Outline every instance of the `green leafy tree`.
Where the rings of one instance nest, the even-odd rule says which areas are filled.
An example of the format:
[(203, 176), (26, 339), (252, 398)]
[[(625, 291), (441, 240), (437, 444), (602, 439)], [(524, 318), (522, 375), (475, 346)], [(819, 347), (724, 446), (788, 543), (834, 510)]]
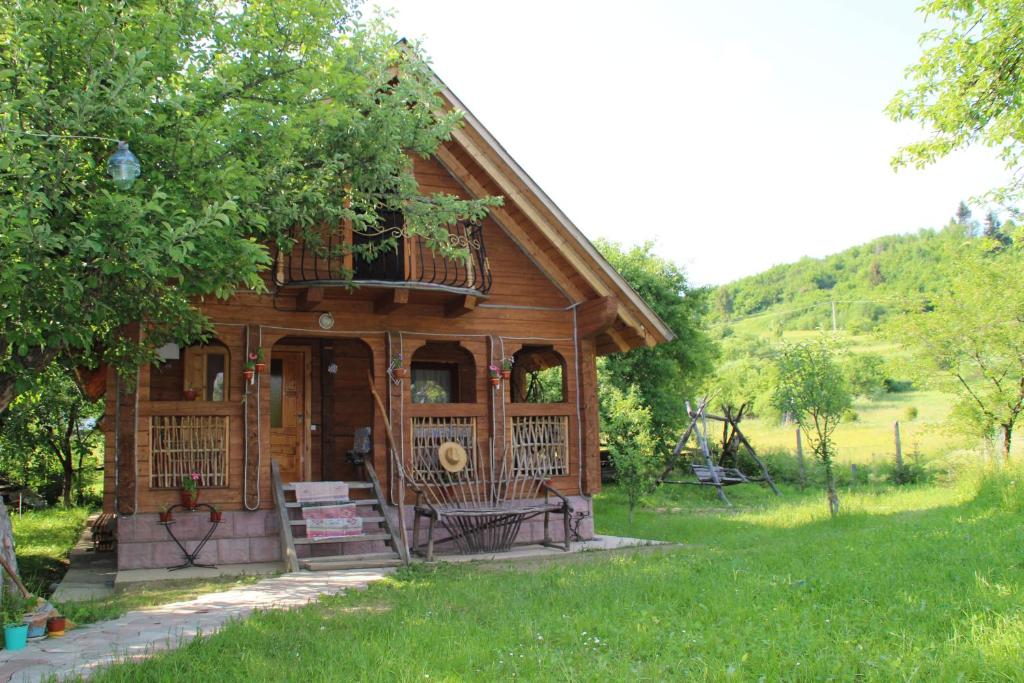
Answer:
[(615, 468), (617, 485), (625, 492), (627, 498), (629, 524), (632, 525), (635, 510), (641, 498), (654, 490), (663, 459), (654, 454), (654, 441), (651, 429), (652, 417), (650, 409), (644, 406), (637, 387), (632, 385), (625, 392), (611, 385), (601, 395), (601, 410), (603, 421), (603, 430)]
[(17, 397), (0, 417), (0, 470), (45, 493), (52, 499), (59, 496), (65, 505), (84, 504), (85, 467), (98, 465), (101, 439), (97, 426), (103, 412), (102, 403), (88, 400), (68, 373), (55, 362)]
[(939, 25), (921, 36), (923, 54), (918, 62), (906, 70), (912, 85), (908, 89), (899, 91), (888, 106), (888, 112), (894, 120), (918, 120), (930, 129), (927, 139), (904, 146), (893, 159), (894, 166), (913, 165), (923, 167), (956, 150), (978, 143), (998, 149), (1008, 169), (1014, 172), (1014, 180), (995, 194), (1004, 198), (1020, 194), (1024, 182), (1019, 173), (1024, 146), (1024, 82), (1020, 75), (1024, 64), (1024, 5), (1018, 0), (928, 0), (918, 10)]
[(778, 376), (774, 402), (781, 412), (791, 415), (803, 432), (815, 457), (824, 467), (827, 497), (830, 514), (836, 516), (839, 510), (839, 501), (835, 486), (833, 467), (836, 449), (832, 436), (852, 402), (841, 366), (837, 361), (833, 343), (824, 336), (816, 340), (785, 345), (777, 361)]
[(843, 369), (851, 394), (872, 398), (877, 398), (885, 392), (887, 375), (885, 359), (881, 355), (874, 353), (862, 353), (848, 355), (843, 364)]
[(651, 408), (651, 427), (657, 447), (662, 450), (672, 448), (686, 422), (685, 400), (694, 395), (712, 370), (718, 347), (706, 331), (710, 290), (690, 286), (682, 269), (653, 253), (653, 244), (647, 243), (626, 250), (613, 242), (597, 241), (598, 249), (673, 331), (676, 337), (672, 342), (651, 348), (642, 348), (606, 357), (599, 366), (601, 389), (612, 386), (626, 392), (631, 385), (637, 385), (641, 402)]
[(1019, 230), (1007, 248), (987, 241), (973, 243), (959, 252), (957, 262), (948, 266), (956, 272), (943, 291), (931, 298), (927, 307), (908, 310), (888, 328), (893, 339), (912, 351), (919, 380), (935, 388), (953, 393), (957, 399), (953, 425), (970, 434), (988, 436), (998, 432), (1002, 434), (1005, 457), (1009, 457), (1015, 426), (1024, 407), (1024, 284), (1020, 275), (1024, 266), (1024, 247)]
[[(255, 0), (239, 3), (141, 0), (137, 2), (25, 0), (0, 3), (0, 324), (0, 413), (29, 378), (59, 356), (85, 366), (106, 360), (125, 370), (154, 359), (153, 348), (167, 341), (191, 342), (205, 334), (209, 323), (191, 303), (201, 296), (229, 297), (239, 288), (263, 289), (269, 244), (290, 250), (292, 229), (312, 240), (315, 231), (350, 219), (358, 232), (374, 229), (384, 211), (402, 210), (409, 229), (443, 252), (459, 253), (442, 240), (445, 223), (480, 216), (494, 200), (464, 201), (448, 195), (419, 196), (409, 155), (429, 155), (459, 122), (458, 114), (440, 115), (437, 85), (413, 46), (403, 45), (383, 22), (362, 20), (356, 0)], [(129, 189), (114, 189), (104, 167), (116, 144), (95, 136), (127, 140), (142, 162), (142, 177)], [(125, 334), (126, 326), (143, 321), (143, 343)]]

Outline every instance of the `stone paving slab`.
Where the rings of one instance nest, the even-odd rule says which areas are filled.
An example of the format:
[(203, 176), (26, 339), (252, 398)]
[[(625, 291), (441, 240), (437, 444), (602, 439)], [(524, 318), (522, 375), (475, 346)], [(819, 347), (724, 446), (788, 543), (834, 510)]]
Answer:
[(244, 618), (257, 609), (290, 609), (316, 601), (320, 596), (342, 593), (346, 590), (364, 590), (368, 583), (382, 579), (395, 570), (379, 569), (291, 573), (221, 592), (202, 595), (193, 600), (176, 602), (149, 609), (129, 612), (116, 619), (72, 629), (63, 638), (47, 639), (16, 652), (0, 651), (0, 683), (34, 683), (52, 676), (62, 678), (75, 674), (87, 676), (99, 667), (117, 662), (145, 658), (163, 650), (174, 649), (197, 637), (211, 635), (231, 621)]

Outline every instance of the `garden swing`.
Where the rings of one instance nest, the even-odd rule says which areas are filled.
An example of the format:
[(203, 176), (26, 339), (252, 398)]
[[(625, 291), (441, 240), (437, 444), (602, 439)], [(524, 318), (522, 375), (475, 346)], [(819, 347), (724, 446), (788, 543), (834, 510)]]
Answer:
[[(732, 505), (724, 491), (724, 487), (744, 483), (763, 482), (768, 484), (776, 495), (781, 495), (764, 464), (739, 428), (739, 424), (747, 407), (743, 405), (735, 412), (731, 406), (723, 406), (723, 417), (707, 413), (707, 405), (710, 399), (706, 397), (701, 400), (696, 411), (692, 409), (690, 403), (686, 403), (687, 414), (690, 418), (690, 424), (678, 442), (664, 470), (658, 480), (658, 484), (683, 484), (716, 487), (718, 497), (727, 505)], [(708, 443), (708, 420), (723, 423), (722, 444), (716, 463)], [(763, 476), (753, 477), (744, 474), (739, 468), (740, 446), (745, 448), (748, 454), (761, 470)], [(674, 470), (682, 464), (684, 452), (690, 455), (689, 468), (696, 481), (668, 479)], [(687, 446), (691, 436), (695, 438), (698, 447), (692, 448)]]

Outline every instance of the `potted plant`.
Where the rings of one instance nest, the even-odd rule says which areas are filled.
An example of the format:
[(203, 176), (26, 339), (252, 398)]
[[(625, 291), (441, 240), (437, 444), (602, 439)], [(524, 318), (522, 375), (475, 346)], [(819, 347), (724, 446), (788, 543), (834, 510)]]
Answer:
[(168, 523), (173, 521), (173, 514), (169, 506), (162, 506), (159, 512), (159, 523)]
[(23, 601), (8, 591), (3, 600), (1, 613), (3, 618), (4, 645), (7, 650), (18, 650), (26, 648), (29, 624), (25, 622), (23, 617), (24, 605)]
[(195, 401), (197, 398), (197, 390), (190, 386), (185, 388), (183, 392), (183, 396), (186, 401)]
[(266, 366), (264, 349), (262, 347), (258, 347), (255, 351), (255, 353), (250, 353), (250, 357), (254, 363), (254, 368), (256, 373), (262, 373), (266, 372)]
[(214, 505), (215, 506), (211, 506), (209, 519), (211, 523), (220, 523), (222, 520), (222, 512), (219, 507)]
[(490, 378), (492, 386), (497, 387), (500, 383), (501, 379), (500, 370), (498, 366), (491, 364), (489, 367)]
[(501, 375), (504, 380), (509, 380), (514, 362), (514, 358), (510, 357), (502, 358), (501, 365)]
[(58, 615), (49, 618), (46, 623), (48, 635), (51, 637), (63, 637), (66, 627), (66, 617)]
[(246, 382), (250, 382), (253, 380), (255, 373), (255, 354), (250, 353), (245, 365), (245, 368), (243, 372), (244, 377)]
[(195, 472), (182, 476), (181, 504), (189, 510), (194, 510), (198, 501), (198, 486), (201, 480), (201, 475)]
[(404, 360), (401, 353), (394, 353), (391, 359), (389, 369), (393, 377), (400, 380), (406, 376), (407, 370), (404, 366)]

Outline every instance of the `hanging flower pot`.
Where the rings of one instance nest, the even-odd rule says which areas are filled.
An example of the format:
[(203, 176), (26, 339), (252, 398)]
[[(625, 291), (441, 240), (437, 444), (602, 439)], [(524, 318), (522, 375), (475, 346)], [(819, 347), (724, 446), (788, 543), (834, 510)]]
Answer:
[(500, 382), (501, 382), (501, 378), (497, 376), (491, 376), (490, 379), (492, 386), (496, 387), (499, 386)]
[(180, 492), (181, 505), (187, 509), (194, 510), (198, 501), (198, 486), (201, 481), (201, 475), (195, 471), (182, 477), (182, 489)]
[(502, 378), (506, 381), (510, 379), (511, 374), (511, 370), (503, 370), (501, 374)]
[(507, 358), (503, 358), (501, 362), (501, 375), (504, 380), (509, 380), (511, 375), (511, 371), (514, 364), (514, 357), (509, 357)]
[(265, 353), (263, 347), (258, 347), (254, 351), (250, 351), (248, 355), (248, 360), (247, 367), (255, 368), (254, 369), (256, 373), (262, 373), (266, 372)]
[(215, 507), (210, 510), (210, 514), (209, 521), (212, 523), (220, 523), (222, 520), (222, 516), (223, 512)]
[(165, 508), (160, 510), (159, 515), (159, 521), (162, 523), (168, 523), (173, 521), (173, 512), (169, 509)]
[(190, 510), (194, 510), (198, 502), (198, 491), (192, 491), (182, 490), (180, 493), (180, 501), (182, 506)]
[(256, 373), (261, 374), (266, 372), (266, 367), (267, 367), (265, 362), (256, 362), (254, 366)]
[(392, 374), (394, 378), (398, 379), (402, 379), (406, 377), (407, 373), (407, 369), (404, 367), (397, 367), (392, 369)]
[(253, 378), (255, 373), (255, 368), (248, 367), (243, 371), (243, 375), (246, 382), (250, 382)]

